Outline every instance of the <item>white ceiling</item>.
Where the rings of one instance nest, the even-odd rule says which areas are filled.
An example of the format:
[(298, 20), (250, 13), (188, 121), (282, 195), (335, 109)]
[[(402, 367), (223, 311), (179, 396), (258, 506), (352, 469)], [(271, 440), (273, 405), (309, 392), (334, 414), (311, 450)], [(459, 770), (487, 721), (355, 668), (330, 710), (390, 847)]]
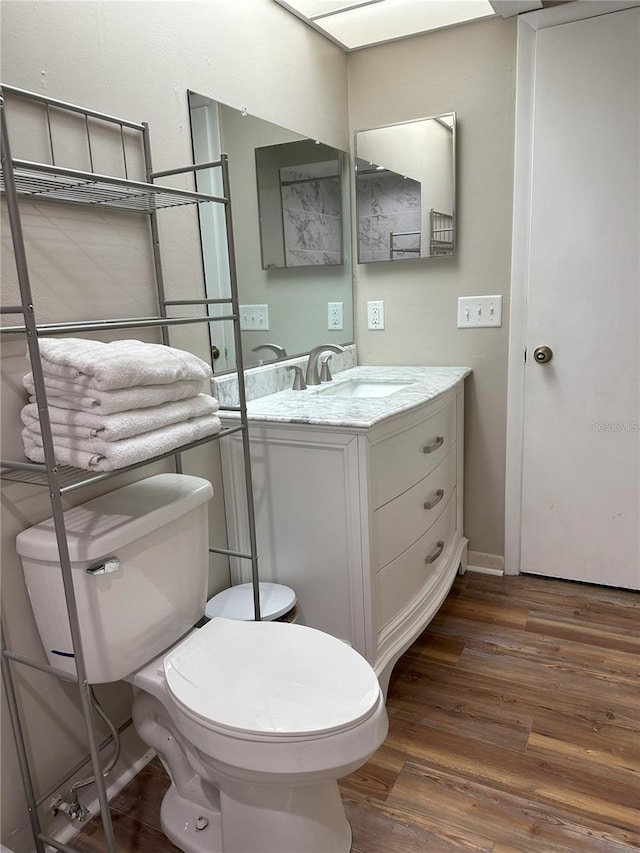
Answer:
[(277, 3), (347, 51), (395, 40), (437, 29), (442, 29), (485, 17), (498, 15), (506, 17), (542, 7), (542, 0), (273, 0)]

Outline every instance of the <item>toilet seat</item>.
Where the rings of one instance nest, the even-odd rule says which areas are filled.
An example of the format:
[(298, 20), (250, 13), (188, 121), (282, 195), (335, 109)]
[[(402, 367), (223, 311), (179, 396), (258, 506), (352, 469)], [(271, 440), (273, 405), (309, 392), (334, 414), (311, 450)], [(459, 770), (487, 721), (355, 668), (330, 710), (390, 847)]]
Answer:
[(378, 680), (368, 663), (348, 645), (327, 634), (305, 626), (274, 622), (240, 622), (217, 617), (203, 627), (193, 632), (165, 656), (163, 664), (166, 683), (173, 699), (191, 719), (208, 729), (265, 740), (312, 738), (352, 728), (376, 711), (380, 693)]

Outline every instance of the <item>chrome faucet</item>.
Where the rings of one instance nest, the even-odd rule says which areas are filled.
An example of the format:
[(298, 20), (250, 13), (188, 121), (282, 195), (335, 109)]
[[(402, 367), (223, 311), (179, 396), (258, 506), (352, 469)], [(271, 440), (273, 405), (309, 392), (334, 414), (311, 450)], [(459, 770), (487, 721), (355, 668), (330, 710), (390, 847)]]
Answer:
[(328, 344), (318, 346), (312, 349), (309, 356), (306, 373), (306, 385), (319, 385), (321, 381), (318, 369), (318, 365), (319, 357), (325, 352), (330, 351), (334, 353), (344, 352), (345, 348), (341, 345)]
[(275, 360), (287, 358), (287, 353), (284, 347), (271, 343), (264, 343), (252, 349), (252, 352), (257, 353), (261, 350), (265, 349), (273, 352), (276, 356)]
[(306, 385), (301, 366), (297, 365), (286, 365), (286, 370), (294, 372), (294, 380), (292, 390), (306, 390)]

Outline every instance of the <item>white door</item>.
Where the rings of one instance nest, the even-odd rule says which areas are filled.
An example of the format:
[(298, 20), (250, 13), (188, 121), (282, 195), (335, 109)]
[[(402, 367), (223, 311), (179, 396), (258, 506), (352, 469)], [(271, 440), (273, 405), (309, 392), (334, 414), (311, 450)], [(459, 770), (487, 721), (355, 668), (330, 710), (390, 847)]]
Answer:
[[(639, 221), (640, 95), (640, 8), (635, 8), (538, 30), (535, 40), (535, 82), (532, 105), (533, 127), (531, 164), (529, 253), (525, 340), (521, 546), (520, 571), (628, 588), (640, 589), (640, 431), (639, 398), (640, 378)], [(554, 357), (547, 363), (537, 362), (533, 352), (542, 345), (551, 348)]]
[[(230, 295), (230, 284), (225, 215), (224, 206), (216, 204), (204, 204), (199, 207), (200, 230), (206, 297), (212, 299), (228, 299)], [(218, 103), (203, 96), (190, 93), (190, 113), (194, 162), (199, 163), (218, 161), (221, 156), (221, 145)], [(211, 346), (213, 351), (219, 353), (214, 355), (213, 366), (216, 373), (235, 368), (235, 345), (231, 321), (219, 321), (209, 325)], [(196, 172), (196, 186), (199, 191), (218, 196), (223, 196), (222, 177), (220, 168)], [(232, 307), (226, 304), (209, 306), (209, 315), (214, 316), (231, 315)]]

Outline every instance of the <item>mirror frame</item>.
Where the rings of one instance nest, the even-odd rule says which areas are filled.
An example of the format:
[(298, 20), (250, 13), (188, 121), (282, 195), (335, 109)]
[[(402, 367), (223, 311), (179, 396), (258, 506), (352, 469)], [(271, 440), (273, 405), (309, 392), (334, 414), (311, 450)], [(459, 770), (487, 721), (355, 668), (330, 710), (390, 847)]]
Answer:
[[(438, 257), (454, 257), (457, 251), (458, 228), (457, 223), (457, 184), (456, 180), (457, 164), (457, 116), (456, 111), (450, 112), (367, 128), (355, 129), (354, 134), (354, 166), (353, 170), (354, 178), (354, 199), (353, 206), (355, 222), (355, 244), (354, 261), (359, 264), (394, 262), (401, 260), (428, 260)], [(362, 259), (360, 232), (358, 194), (358, 162), (360, 158), (358, 152), (358, 138), (360, 134), (408, 126), (430, 121), (437, 121), (448, 129), (452, 133), (451, 144), (451, 223), (450, 228), (446, 222), (446, 231), (451, 231), (451, 239), (445, 242), (451, 243), (451, 251), (416, 255), (409, 257), (394, 257)], [(410, 254), (410, 249), (400, 249), (400, 253)], [(421, 206), (421, 221), (424, 214)], [(434, 210), (437, 217), (440, 213)], [(449, 213), (443, 214), (448, 217)], [(391, 256), (391, 247), (389, 252)]]

